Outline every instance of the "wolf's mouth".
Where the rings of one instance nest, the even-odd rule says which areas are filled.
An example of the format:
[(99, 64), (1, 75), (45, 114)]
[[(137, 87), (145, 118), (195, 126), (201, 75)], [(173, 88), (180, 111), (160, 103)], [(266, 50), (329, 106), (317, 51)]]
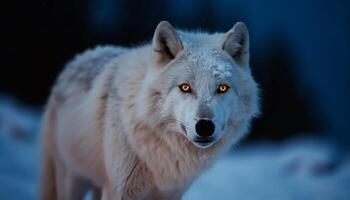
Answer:
[(194, 143), (198, 146), (202, 147), (200, 148), (205, 148), (210, 146), (212, 143), (196, 143), (198, 142)]
[(212, 143), (214, 140), (211, 138), (196, 138), (195, 137), (194, 142), (204, 144)]
[(206, 138), (198, 137), (194, 139), (193, 142), (195, 145), (200, 147), (201, 148), (206, 148), (212, 145), (214, 141), (214, 138)]

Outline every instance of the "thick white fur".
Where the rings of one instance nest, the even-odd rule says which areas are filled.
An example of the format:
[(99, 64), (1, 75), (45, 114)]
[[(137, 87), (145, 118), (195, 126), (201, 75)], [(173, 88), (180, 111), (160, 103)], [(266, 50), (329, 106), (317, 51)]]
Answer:
[[(258, 101), (256, 84), (251, 75), (249, 65), (237, 62), (234, 53), (225, 51), (222, 46), (230, 35), (221, 33), (212, 34), (175, 31), (181, 42), (177, 41), (173, 50), (176, 54), (174, 59), (159, 62), (153, 45), (146, 45), (132, 49), (111, 46), (94, 48), (80, 55), (67, 65), (55, 84), (48, 102), (43, 124), (44, 160), (41, 199), (80, 199), (88, 190), (93, 188), (95, 200), (101, 198), (100, 189), (102, 190), (102, 199), (179, 199), (186, 189), (200, 173), (210, 165), (215, 157), (243, 136), (247, 131), (251, 118), (258, 113)], [(202, 148), (192, 141), (195, 134), (194, 126), (201, 108), (211, 111), (217, 129), (214, 134), (216, 139), (209, 147)], [(177, 86), (182, 82), (191, 82), (191, 87), (196, 91), (195, 95), (181, 93)], [(218, 85), (223, 82), (229, 84), (230, 88), (226, 94), (214, 94)], [(181, 127), (182, 122), (186, 128), (186, 133)]]

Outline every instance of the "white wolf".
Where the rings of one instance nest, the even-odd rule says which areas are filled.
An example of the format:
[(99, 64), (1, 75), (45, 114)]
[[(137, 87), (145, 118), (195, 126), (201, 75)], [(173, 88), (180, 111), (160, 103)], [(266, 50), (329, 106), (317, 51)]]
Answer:
[(87, 190), (93, 190), (94, 198), (111, 199), (179, 199), (186, 189), (200, 173), (210, 165), (215, 157), (241, 138), (247, 131), (250, 121), (258, 113), (258, 88), (250, 72), (249, 61), (249, 38), (246, 26), (240, 22), (235, 24), (233, 28), (226, 33), (193, 33), (176, 30), (167, 22), (163, 21), (158, 24), (151, 44), (135, 48), (109, 47), (99, 47), (81, 54), (68, 64), (58, 79), (49, 99), (43, 122), (43, 140), (44, 150), (41, 198), (49, 200), (58, 199), (82, 199)]

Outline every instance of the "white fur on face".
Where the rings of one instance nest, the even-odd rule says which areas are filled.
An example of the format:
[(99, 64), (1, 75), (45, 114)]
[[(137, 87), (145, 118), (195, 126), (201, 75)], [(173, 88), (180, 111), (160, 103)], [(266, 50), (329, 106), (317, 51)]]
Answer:
[[(217, 91), (217, 87), (219, 86), (219, 82), (213, 76), (212, 78), (202, 82), (202, 86), (197, 88), (196, 98), (192, 98), (181, 107), (181, 112), (177, 116), (182, 120), (180, 121), (185, 121), (186, 125), (187, 137), (193, 142), (198, 135), (195, 129), (196, 124), (199, 120), (203, 118), (199, 113), (203, 112), (207, 112), (211, 113), (211, 118), (204, 118), (211, 120), (215, 125), (215, 131), (211, 138), (213, 138), (213, 143), (203, 146), (198, 147), (208, 147), (215, 142), (220, 139), (223, 133), (223, 130), (229, 119), (234, 109), (237, 97), (231, 87), (226, 93), (218, 94)], [(197, 82), (201, 84), (201, 81)], [(198, 146), (195, 142), (194, 144)]]
[[(238, 98), (234, 79), (237, 74), (237, 68), (229, 57), (225, 56), (218, 49), (202, 48), (190, 48), (186, 53), (188, 55), (183, 55), (183, 59), (172, 66), (168, 66), (169, 70), (166, 75), (169, 79), (165, 82), (174, 84), (169, 93), (166, 101), (165, 106), (173, 109), (166, 112), (174, 112), (176, 118), (179, 123), (179, 128), (182, 133), (181, 126), (184, 126), (187, 138), (197, 146), (202, 148), (211, 146), (215, 142), (222, 136), (224, 128), (232, 114)], [(196, 132), (196, 123), (202, 118), (198, 114), (203, 112), (207, 112), (211, 115), (210, 119), (215, 125), (215, 131), (211, 138), (213, 138), (213, 142), (204, 146), (194, 143), (195, 138), (200, 136)], [(191, 87), (193, 93), (184, 93), (177, 87), (183, 83), (188, 83)], [(225, 93), (216, 93), (220, 84), (226, 84), (231, 88)]]

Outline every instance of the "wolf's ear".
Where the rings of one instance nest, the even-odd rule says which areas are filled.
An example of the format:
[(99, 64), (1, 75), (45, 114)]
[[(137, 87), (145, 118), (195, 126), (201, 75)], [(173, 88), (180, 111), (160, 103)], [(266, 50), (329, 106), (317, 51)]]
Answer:
[(246, 26), (243, 22), (237, 22), (230, 31), (228, 31), (225, 35), (225, 37), (224, 42), (222, 47), (226, 52), (230, 54), (239, 65), (243, 67), (249, 67), (249, 35), (248, 30)]
[(181, 41), (176, 32), (176, 31), (169, 22), (165, 21), (161, 21), (156, 28), (155, 31), (153, 38), (152, 44), (155, 54), (157, 64), (158, 63), (162, 65), (164, 65), (177, 56), (177, 55), (183, 48), (182, 42)]

